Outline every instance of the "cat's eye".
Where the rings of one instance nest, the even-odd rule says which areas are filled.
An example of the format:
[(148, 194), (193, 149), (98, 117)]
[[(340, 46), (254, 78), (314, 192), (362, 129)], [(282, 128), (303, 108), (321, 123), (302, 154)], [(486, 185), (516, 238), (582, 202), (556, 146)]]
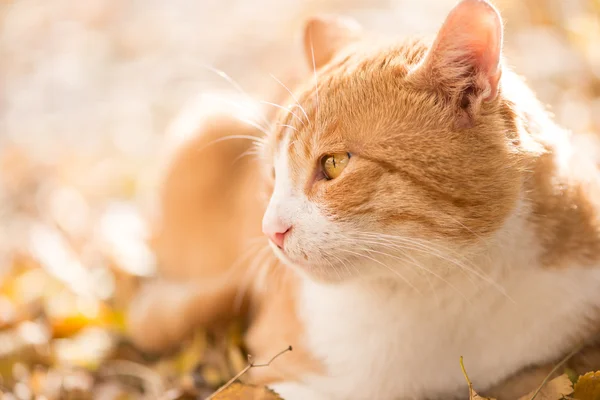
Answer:
[(330, 180), (338, 177), (347, 166), (350, 158), (350, 153), (335, 153), (326, 155), (321, 158), (321, 163), (322, 171), (326, 179)]

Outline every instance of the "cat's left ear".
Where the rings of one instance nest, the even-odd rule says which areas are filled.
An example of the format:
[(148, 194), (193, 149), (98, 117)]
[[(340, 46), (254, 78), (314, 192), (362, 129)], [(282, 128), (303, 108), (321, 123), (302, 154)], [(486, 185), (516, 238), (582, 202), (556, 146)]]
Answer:
[(306, 22), (304, 32), (304, 43), (305, 57), (310, 68), (320, 68), (329, 62), (335, 55), (340, 50), (349, 44), (359, 39), (362, 33), (362, 28), (355, 20), (345, 17), (329, 15), (322, 15), (310, 19)]
[(499, 13), (494, 6), (485, 0), (462, 0), (448, 15), (433, 44), (420, 66), (413, 72), (428, 83), (449, 94), (451, 98), (456, 99), (463, 108), (477, 105), (482, 101), (490, 101), (496, 99), (501, 73), (501, 59), (503, 35), (503, 24)]

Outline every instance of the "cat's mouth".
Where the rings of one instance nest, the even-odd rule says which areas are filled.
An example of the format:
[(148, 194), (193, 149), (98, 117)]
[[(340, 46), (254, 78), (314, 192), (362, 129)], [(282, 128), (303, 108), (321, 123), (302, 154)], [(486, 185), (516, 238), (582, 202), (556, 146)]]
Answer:
[(277, 258), (285, 265), (291, 268), (299, 269), (304, 271), (310, 273), (314, 271), (315, 267), (314, 265), (310, 264), (303, 260), (301, 261), (297, 261), (293, 259), (285, 253), (285, 251), (280, 248), (274, 243), (271, 241), (269, 241), (269, 244)]
[(326, 268), (319, 267), (318, 265), (310, 264), (305, 261), (300, 261), (298, 262), (289, 257), (284, 251), (271, 241), (269, 243), (276, 257), (286, 266), (294, 269), (308, 275), (311, 278), (321, 282), (326, 282), (337, 281), (336, 277), (341, 279), (340, 273), (334, 273)]
[(276, 256), (281, 261), (286, 265), (290, 267), (301, 267), (300, 265), (289, 258), (281, 248), (280, 248), (274, 243), (270, 240), (269, 239), (269, 244), (271, 248)]

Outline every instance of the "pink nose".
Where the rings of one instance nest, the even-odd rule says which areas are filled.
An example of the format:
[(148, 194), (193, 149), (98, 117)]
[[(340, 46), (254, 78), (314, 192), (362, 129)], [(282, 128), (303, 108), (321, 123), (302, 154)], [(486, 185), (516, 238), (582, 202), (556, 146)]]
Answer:
[(281, 249), (283, 249), (285, 237), (291, 229), (291, 227), (286, 227), (288, 228), (283, 228), (279, 231), (273, 232), (271, 232), (267, 234), (269, 238), (275, 245)]

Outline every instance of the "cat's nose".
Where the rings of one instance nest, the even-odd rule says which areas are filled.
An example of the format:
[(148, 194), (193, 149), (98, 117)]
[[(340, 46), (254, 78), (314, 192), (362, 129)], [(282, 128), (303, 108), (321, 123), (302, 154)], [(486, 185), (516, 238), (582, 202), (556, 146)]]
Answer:
[(285, 238), (290, 231), (291, 230), (291, 226), (280, 224), (273, 226), (263, 226), (263, 232), (278, 248), (283, 249)]

